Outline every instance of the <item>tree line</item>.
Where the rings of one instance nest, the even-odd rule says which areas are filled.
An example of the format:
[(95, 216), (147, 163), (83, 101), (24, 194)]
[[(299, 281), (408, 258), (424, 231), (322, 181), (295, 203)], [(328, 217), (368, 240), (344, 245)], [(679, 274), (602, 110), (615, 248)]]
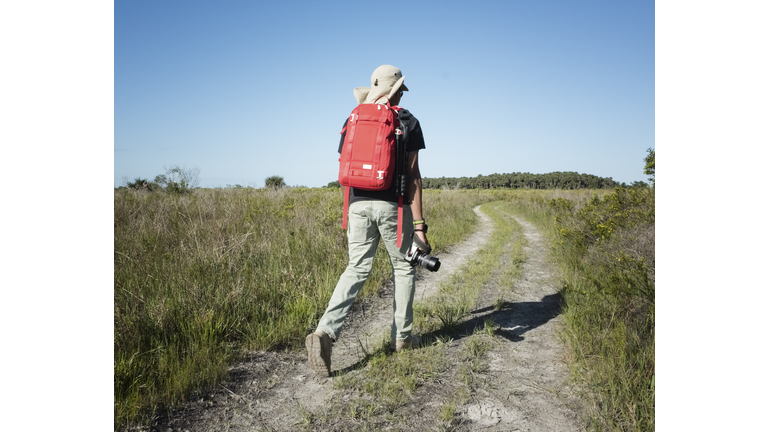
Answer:
[(428, 189), (438, 189), (442, 188), (455, 189), (489, 189), (500, 188), (523, 189), (612, 189), (618, 186), (625, 187), (647, 187), (647, 183), (640, 181), (628, 185), (622, 182), (615, 181), (610, 177), (601, 177), (589, 174), (582, 174), (575, 172), (555, 172), (543, 174), (538, 174), (514, 172), (502, 174), (495, 173), (490, 175), (479, 175), (475, 177), (458, 177), (422, 178), (422, 187)]
[(631, 188), (646, 188), (650, 186), (655, 186), (655, 148), (648, 148), (646, 157), (644, 159), (644, 174), (649, 175), (650, 185), (643, 181), (635, 181), (630, 184), (615, 181), (610, 177), (601, 177), (589, 174), (581, 174), (577, 172), (555, 172), (543, 174), (522, 173), (518, 172), (503, 174), (479, 175), (475, 177), (458, 177), (422, 178), (422, 188), (433, 189), (447, 188), (452, 189), (488, 189), (499, 188), (522, 189), (612, 189), (616, 187)]

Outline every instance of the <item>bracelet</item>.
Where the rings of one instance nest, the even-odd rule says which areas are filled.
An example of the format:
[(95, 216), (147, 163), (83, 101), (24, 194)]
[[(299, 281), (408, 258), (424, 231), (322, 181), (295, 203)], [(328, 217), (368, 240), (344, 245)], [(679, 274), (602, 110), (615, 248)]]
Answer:
[(414, 220), (413, 223), (414, 225), (423, 224), (425, 223), (425, 220), (423, 219), (419, 219), (421, 220)]

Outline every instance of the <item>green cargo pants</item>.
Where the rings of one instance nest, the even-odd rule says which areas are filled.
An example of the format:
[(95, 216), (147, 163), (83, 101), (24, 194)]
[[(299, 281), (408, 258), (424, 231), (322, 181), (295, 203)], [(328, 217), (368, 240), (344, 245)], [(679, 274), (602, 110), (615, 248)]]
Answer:
[(397, 203), (376, 200), (367, 200), (353, 203), (349, 206), (348, 227), (349, 263), (336, 286), (324, 315), (320, 320), (317, 329), (337, 340), (342, 326), (357, 295), (371, 272), (373, 260), (380, 238), (384, 241), (393, 270), (394, 289), (393, 310), (393, 320), (391, 330), (391, 340), (403, 340), (411, 334), (413, 323), (413, 307), (416, 269), (404, 259), (404, 255), (411, 245), (411, 237), (413, 232), (412, 213), (409, 205), (403, 205), (403, 233), (402, 246), (398, 249), (396, 245), (397, 229)]

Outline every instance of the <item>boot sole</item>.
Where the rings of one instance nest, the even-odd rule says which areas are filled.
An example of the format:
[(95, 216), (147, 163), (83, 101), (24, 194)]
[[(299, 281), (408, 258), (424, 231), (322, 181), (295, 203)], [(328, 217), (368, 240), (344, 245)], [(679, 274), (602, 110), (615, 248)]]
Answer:
[(311, 369), (320, 376), (330, 377), (330, 366), (325, 363), (322, 354), (322, 344), (319, 336), (313, 333), (307, 336), (305, 342), (308, 354), (308, 362)]

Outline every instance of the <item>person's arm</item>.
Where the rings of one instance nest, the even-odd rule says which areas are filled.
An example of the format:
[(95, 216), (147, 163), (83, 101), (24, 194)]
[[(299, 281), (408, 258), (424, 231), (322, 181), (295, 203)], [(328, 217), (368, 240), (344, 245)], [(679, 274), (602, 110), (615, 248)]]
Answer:
[[(410, 202), (413, 220), (419, 220), (423, 219), (422, 204), (422, 182), (418, 162), (418, 151), (408, 152), (407, 171), (407, 178), (409, 179), (408, 190), (408, 198)], [(423, 231), (416, 231), (415, 233), (422, 242), (427, 243), (427, 239)], [(413, 226), (415, 228), (423, 228), (423, 224)]]

